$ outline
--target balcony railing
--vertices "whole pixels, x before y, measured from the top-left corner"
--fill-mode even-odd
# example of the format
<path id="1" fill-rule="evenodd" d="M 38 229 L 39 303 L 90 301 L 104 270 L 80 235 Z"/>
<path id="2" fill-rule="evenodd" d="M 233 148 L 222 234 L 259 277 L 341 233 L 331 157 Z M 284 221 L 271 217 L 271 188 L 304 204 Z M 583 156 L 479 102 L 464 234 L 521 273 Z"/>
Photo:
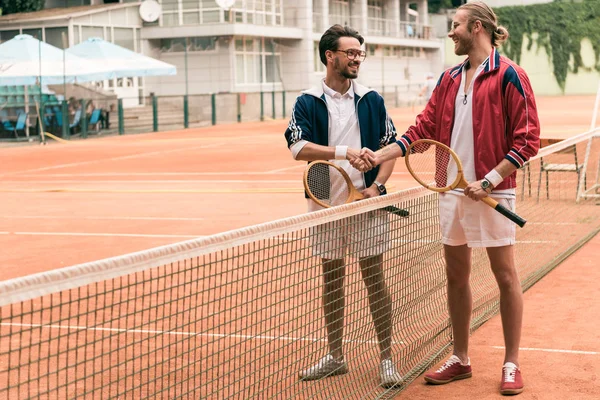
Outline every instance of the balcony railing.
<path id="1" fill-rule="evenodd" d="M 422 39 L 429 40 L 434 38 L 432 26 L 405 21 L 398 21 L 393 19 L 377 18 L 367 18 L 367 35 L 382 36 L 397 38 Z M 329 21 L 326 27 L 322 13 L 313 13 L 313 32 L 317 33 L 321 33 L 330 26 L 335 24 L 348 25 L 355 27 L 360 27 L 360 17 L 344 15 L 329 15 Z"/>
<path id="2" fill-rule="evenodd" d="M 238 23 L 259 25 L 276 26 L 284 26 L 283 14 L 270 11 L 251 10 L 240 8 L 233 8 L 229 11 L 225 11 L 219 8 L 209 8 L 199 9 L 179 8 L 178 4 L 169 4 L 173 7 L 166 7 L 162 14 L 161 21 L 161 26 L 199 25 L 210 24 L 238 24 Z"/>
<path id="3" fill-rule="evenodd" d="M 423 39 L 428 40 L 433 38 L 432 26 L 405 21 L 397 21 L 392 19 L 376 18 L 368 18 L 367 23 L 367 30 L 369 35 L 393 37 L 398 38 L 406 38 Z"/>

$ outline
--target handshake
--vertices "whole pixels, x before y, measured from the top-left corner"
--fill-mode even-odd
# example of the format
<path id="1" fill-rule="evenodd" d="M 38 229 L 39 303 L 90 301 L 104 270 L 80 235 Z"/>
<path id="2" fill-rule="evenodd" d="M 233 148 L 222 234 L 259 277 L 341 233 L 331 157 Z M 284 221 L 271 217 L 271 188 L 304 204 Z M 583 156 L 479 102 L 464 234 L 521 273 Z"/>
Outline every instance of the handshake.
<path id="1" fill-rule="evenodd" d="M 365 147 L 359 150 L 348 148 L 346 158 L 354 168 L 362 172 L 366 172 L 372 169 L 378 165 L 382 163 L 380 151 L 375 152 Z"/>

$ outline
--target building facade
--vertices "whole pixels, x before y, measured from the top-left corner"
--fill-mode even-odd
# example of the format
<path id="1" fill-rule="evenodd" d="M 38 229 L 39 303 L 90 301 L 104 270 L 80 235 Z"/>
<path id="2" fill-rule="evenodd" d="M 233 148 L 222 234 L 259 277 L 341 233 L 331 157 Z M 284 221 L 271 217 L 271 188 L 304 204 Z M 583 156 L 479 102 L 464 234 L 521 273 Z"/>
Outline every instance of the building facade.
<path id="1" fill-rule="evenodd" d="M 351 25 L 365 37 L 366 60 L 361 67 L 360 82 L 378 90 L 388 91 L 422 83 L 427 72 L 440 73 L 443 67 L 443 43 L 431 28 L 426 0 L 237 0 L 229 10 L 220 9 L 215 0 L 158 0 L 162 12 L 156 21 L 143 20 L 139 14 L 140 2 L 105 3 L 101 0 L 47 0 L 46 9 L 35 13 L 0 16 L 0 41 L 8 40 L 20 33 L 33 33 L 48 43 L 62 48 L 71 46 L 92 37 L 99 37 L 174 65 L 178 71 L 176 76 L 127 79 L 101 83 L 102 87 L 123 96 L 155 94 L 164 96 L 171 95 L 214 93 L 247 93 L 263 91 L 298 91 L 317 84 L 325 72 L 318 55 L 318 42 L 323 32 L 333 24 Z"/>

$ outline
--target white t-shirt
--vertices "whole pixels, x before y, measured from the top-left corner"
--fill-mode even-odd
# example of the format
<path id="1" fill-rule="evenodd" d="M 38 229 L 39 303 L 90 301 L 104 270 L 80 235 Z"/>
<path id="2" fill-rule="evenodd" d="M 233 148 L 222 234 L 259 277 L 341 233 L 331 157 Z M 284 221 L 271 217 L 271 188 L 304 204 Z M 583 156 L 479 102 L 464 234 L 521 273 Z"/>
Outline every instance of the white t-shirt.
<path id="1" fill-rule="evenodd" d="M 455 99 L 455 114 L 450 146 L 455 151 L 462 163 L 465 180 L 470 183 L 477 181 L 475 169 L 475 160 L 472 105 L 473 103 L 473 88 L 475 80 L 481 73 L 489 61 L 489 57 L 482 64 L 478 66 L 469 84 L 469 86 L 465 91 L 466 77 L 466 68 L 463 68 L 461 81 L 461 85 Z M 514 197 L 515 189 L 506 189 L 502 190 L 493 190 L 493 197 Z M 447 193 L 463 194 L 463 189 L 456 189 Z M 456 176 L 456 171 L 448 171 L 448 177 Z"/>

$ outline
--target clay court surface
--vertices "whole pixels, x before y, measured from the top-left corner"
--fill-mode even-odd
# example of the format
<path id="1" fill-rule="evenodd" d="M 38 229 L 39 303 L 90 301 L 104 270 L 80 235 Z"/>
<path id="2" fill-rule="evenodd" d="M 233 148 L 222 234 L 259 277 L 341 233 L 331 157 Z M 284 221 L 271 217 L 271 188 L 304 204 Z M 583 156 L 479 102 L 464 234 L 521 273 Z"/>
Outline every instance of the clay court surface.
<path id="1" fill-rule="evenodd" d="M 302 174 L 305 164 L 292 159 L 283 135 L 288 120 L 223 125 L 198 129 L 74 140 L 67 144 L 50 142 L 48 146 L 3 144 L 0 148 L 2 171 L 0 175 L 1 209 L 0 214 L 0 280 L 8 279 L 109 257 L 296 215 L 304 213 L 306 204 L 302 192 Z M 600 237 L 596 237 L 526 293 L 521 360 L 526 388 L 520 399 L 600 399 L 600 330 L 598 326 L 600 302 L 595 281 L 600 281 L 599 263 Z M 420 378 L 397 397 L 415 399 L 440 398 L 499 398 L 498 387 L 503 356 L 501 322 L 496 316 L 473 334 L 471 357 L 474 370 L 474 378 L 441 387 L 426 386 Z M 594 96 L 538 97 L 543 138 L 562 139 L 589 130 Z M 416 186 L 400 159 L 387 186 L 390 191 Z M 413 122 L 418 109 L 405 108 L 389 110 L 399 133 Z"/>

